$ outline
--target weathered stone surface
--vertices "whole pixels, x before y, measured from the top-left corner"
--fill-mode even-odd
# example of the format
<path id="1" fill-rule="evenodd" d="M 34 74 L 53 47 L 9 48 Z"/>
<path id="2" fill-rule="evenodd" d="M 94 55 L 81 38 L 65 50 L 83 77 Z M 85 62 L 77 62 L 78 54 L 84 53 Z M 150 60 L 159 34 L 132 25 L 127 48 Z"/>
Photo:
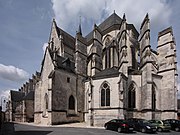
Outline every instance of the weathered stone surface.
<path id="1" fill-rule="evenodd" d="M 125 15 L 122 20 L 116 13 L 114 13 L 98 26 L 95 25 L 93 30 L 85 38 L 78 32 L 75 38 L 71 36 L 56 26 L 55 21 L 53 21 L 52 30 L 50 37 L 50 42 L 45 54 L 41 70 L 41 80 L 36 84 L 35 97 L 35 123 L 54 124 L 69 122 L 80 121 L 85 120 L 89 125 L 102 126 L 109 120 L 115 118 L 130 118 L 132 117 L 150 119 L 176 118 L 177 104 L 177 77 L 176 48 L 171 27 L 159 33 L 158 38 L 158 44 L 157 51 L 153 50 L 150 45 L 150 23 L 148 13 L 140 26 L 140 35 L 133 25 L 126 22 Z"/>

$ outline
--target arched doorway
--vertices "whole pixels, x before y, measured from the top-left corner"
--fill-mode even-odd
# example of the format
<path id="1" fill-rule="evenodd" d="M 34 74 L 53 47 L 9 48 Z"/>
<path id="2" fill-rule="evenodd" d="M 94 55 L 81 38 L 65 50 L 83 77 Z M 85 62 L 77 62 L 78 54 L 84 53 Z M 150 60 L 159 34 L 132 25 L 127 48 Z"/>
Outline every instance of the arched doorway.
<path id="1" fill-rule="evenodd" d="M 71 95 L 69 98 L 69 102 L 68 109 L 71 110 L 75 110 L 75 100 L 73 96 Z"/>

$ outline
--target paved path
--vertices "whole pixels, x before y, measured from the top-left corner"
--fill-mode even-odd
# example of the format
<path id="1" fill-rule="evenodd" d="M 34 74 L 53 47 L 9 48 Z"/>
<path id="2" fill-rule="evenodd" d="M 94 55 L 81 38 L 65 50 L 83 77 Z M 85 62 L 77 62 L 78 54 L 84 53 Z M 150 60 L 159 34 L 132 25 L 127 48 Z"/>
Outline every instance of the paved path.
<path id="1" fill-rule="evenodd" d="M 48 126 L 39 125 L 32 123 L 4 123 L 1 130 L 0 135 L 124 135 L 124 133 L 119 133 L 114 131 L 106 130 L 102 127 L 91 127 L 86 125 L 86 123 L 77 123 L 67 124 Z M 154 135 L 179 135 L 180 133 L 180 132 L 170 131 L 172 132 L 158 132 Z M 135 132 L 133 133 L 128 133 L 128 135 L 148 135 L 146 132 L 146 134 L 139 132 Z"/>
<path id="2" fill-rule="evenodd" d="M 4 123 L 2 126 L 2 129 L 0 131 L 0 135 L 15 135 L 15 126 L 13 125 L 19 124 L 27 126 L 31 126 L 42 127 L 49 127 L 47 128 L 54 127 L 70 127 L 85 128 L 99 128 L 101 129 L 105 127 L 93 127 L 89 126 L 85 123 L 84 122 L 82 123 L 71 123 L 67 124 L 55 125 L 44 125 L 40 124 L 28 123 L 19 123 L 21 122 L 14 124 L 16 123 L 6 122 L 8 123 Z"/>
<path id="3" fill-rule="evenodd" d="M 26 122 L 24 123 L 19 122 L 19 124 L 22 124 L 34 126 L 47 127 L 74 127 L 87 128 L 105 128 L 103 127 L 94 127 L 87 125 L 88 124 L 84 122 L 78 123 L 70 123 L 66 124 L 54 125 L 45 125 L 41 124 L 27 123 Z"/>

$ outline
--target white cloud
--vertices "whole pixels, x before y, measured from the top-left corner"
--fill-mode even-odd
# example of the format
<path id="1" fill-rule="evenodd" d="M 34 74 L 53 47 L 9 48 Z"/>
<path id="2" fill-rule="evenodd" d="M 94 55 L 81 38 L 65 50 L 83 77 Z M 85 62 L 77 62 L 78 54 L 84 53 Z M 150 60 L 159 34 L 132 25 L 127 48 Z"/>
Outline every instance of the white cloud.
<path id="1" fill-rule="evenodd" d="M 46 48 L 48 45 L 48 43 L 44 43 L 42 48 L 44 53 L 45 53 Z"/>
<path id="2" fill-rule="evenodd" d="M 10 92 L 10 90 L 0 90 L 0 96 L 2 101 L 2 97 L 3 98 L 6 100 L 8 100 Z"/>
<path id="3" fill-rule="evenodd" d="M 169 19 L 172 12 L 172 10 L 169 4 L 164 0 L 135 0 L 137 1 L 131 0 L 125 0 L 121 1 L 117 0 L 98 0 L 94 1 L 84 0 L 50 0 L 52 1 L 55 17 L 59 26 L 69 32 L 72 32 L 72 29 L 75 33 L 79 20 L 79 16 L 82 16 L 82 20 L 85 24 L 83 24 L 85 29 L 86 28 L 87 28 L 87 22 L 89 21 L 97 23 L 105 19 L 108 15 L 112 14 L 114 10 L 120 16 L 122 16 L 124 12 L 125 13 L 127 18 L 128 23 L 133 23 L 138 28 L 139 28 L 142 21 L 146 14 L 148 12 L 151 20 L 151 26 L 154 28 L 161 27 L 165 26 L 169 24 Z"/>
<path id="4" fill-rule="evenodd" d="M 145 0 L 147 1 L 141 0 L 137 0 L 136 2 L 133 0 L 128 0 L 121 2 L 118 1 L 120 0 L 112 0 L 112 1 L 109 8 L 110 8 L 109 11 L 116 10 L 117 14 L 118 12 L 120 16 L 121 15 L 124 13 L 126 14 L 127 20 L 130 24 L 131 23 L 135 24 L 138 29 L 147 12 L 149 14 L 152 27 L 158 27 L 163 25 L 167 25 L 169 22 L 169 18 L 172 11 L 171 10 L 170 6 L 165 1 L 161 0 Z"/>
<path id="5" fill-rule="evenodd" d="M 29 78 L 29 74 L 25 71 L 24 70 L 10 65 L 8 66 L 1 64 L 0 65 L 0 78 L 7 80 L 9 80 L 15 82 L 21 82 L 27 80 Z"/>
<path id="6" fill-rule="evenodd" d="M 51 0 L 53 4 L 53 8 L 55 16 L 57 22 L 60 27 L 66 30 L 69 29 L 69 31 L 73 32 L 74 31 L 74 32 L 78 29 L 76 29 L 79 22 L 79 16 L 83 17 L 82 18 L 82 22 L 89 21 L 94 21 L 96 22 L 101 19 L 104 8 L 106 4 L 106 0 L 98 0 L 94 1 L 86 0 Z M 72 29 L 73 31 L 71 31 Z M 72 27 L 69 27 L 70 26 Z"/>

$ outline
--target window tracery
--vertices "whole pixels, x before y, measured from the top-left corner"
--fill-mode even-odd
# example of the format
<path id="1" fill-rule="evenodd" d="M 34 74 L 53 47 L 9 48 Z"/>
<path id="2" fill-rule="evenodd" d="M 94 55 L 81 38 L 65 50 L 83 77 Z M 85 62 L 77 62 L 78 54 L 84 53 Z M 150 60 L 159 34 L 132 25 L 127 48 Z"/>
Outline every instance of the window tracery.
<path id="1" fill-rule="evenodd" d="M 105 82 L 102 86 L 101 91 L 101 106 L 110 106 L 110 88 L 108 84 L 106 83 Z"/>
<path id="2" fill-rule="evenodd" d="M 128 108 L 132 108 L 130 109 L 136 108 L 136 93 L 134 84 L 133 83 L 129 86 L 128 93 Z"/>

